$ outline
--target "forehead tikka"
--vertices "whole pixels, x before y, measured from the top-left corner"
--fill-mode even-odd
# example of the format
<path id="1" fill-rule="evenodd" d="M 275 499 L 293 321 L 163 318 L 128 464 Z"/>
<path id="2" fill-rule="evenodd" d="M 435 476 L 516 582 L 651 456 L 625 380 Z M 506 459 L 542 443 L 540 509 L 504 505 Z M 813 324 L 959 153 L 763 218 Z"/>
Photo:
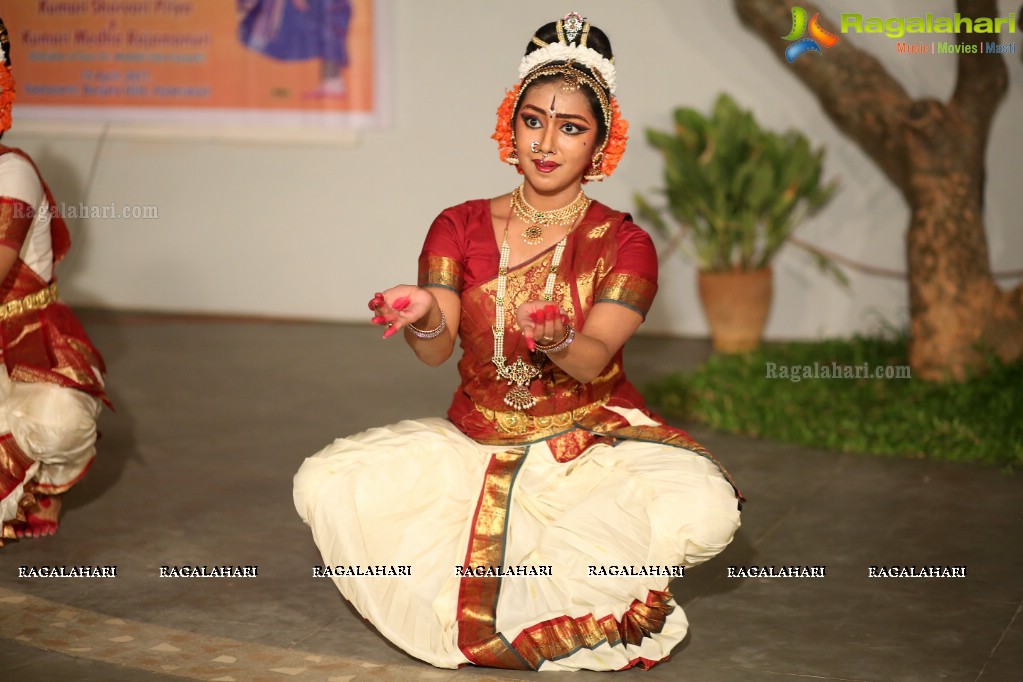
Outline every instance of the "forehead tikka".
<path id="1" fill-rule="evenodd" d="M 533 70 L 522 80 L 518 94 L 514 102 L 513 111 L 518 111 L 520 101 L 522 96 L 535 79 L 545 76 L 562 76 L 563 82 L 570 81 L 574 84 L 573 90 L 578 89 L 582 84 L 586 84 L 596 95 L 600 104 L 604 123 L 610 126 L 612 113 L 609 99 L 605 91 L 594 77 L 576 68 L 573 62 L 562 65 L 542 66 Z"/>

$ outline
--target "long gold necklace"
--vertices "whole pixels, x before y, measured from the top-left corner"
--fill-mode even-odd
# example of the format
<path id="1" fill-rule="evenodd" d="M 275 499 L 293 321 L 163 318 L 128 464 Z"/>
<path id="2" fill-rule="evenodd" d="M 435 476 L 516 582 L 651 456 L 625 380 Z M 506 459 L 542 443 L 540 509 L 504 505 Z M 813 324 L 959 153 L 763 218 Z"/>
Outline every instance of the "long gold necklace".
<path id="1" fill-rule="evenodd" d="M 588 208 L 590 201 L 581 189 L 576 198 L 569 204 L 559 209 L 548 211 L 541 211 L 532 206 L 524 199 L 523 186 L 519 186 L 512 193 L 512 208 L 516 216 L 528 225 L 522 236 L 525 243 L 529 245 L 540 245 L 543 240 L 543 231 L 545 227 L 572 223 Z"/>
<path id="2" fill-rule="evenodd" d="M 538 366 L 541 356 L 528 363 L 520 356 L 509 366 L 504 354 L 505 303 L 510 247 L 508 241 L 508 220 L 505 225 L 503 242 L 500 251 L 499 273 L 497 283 L 495 323 L 493 327 L 494 349 L 492 361 L 496 367 L 498 377 L 508 380 L 508 385 L 515 385 L 504 397 L 504 402 L 514 410 L 521 411 L 531 408 L 538 402 L 538 398 L 530 393 L 528 386 L 542 372 Z M 555 247 L 550 269 L 545 284 L 543 296 L 545 301 L 552 301 L 557 270 L 560 264 L 571 229 Z"/>

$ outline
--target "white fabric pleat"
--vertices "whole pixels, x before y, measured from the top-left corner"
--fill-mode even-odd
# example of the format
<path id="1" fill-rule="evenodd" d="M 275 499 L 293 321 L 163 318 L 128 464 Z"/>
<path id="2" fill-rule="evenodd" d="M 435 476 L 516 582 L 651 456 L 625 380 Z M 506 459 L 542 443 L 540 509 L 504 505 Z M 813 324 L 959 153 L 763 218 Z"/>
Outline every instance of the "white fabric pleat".
<path id="1" fill-rule="evenodd" d="M 523 629 L 560 616 L 620 619 L 635 599 L 643 601 L 651 590 L 665 590 L 668 581 L 664 577 L 587 576 L 589 566 L 694 566 L 712 557 L 727 546 L 740 522 L 734 492 L 711 461 L 687 450 L 656 444 L 628 441 L 614 446 L 596 445 L 569 463 L 557 463 L 544 442 L 529 446 L 513 486 L 503 564 L 552 566 L 552 577 L 510 577 L 502 580 L 496 615 L 497 629 L 511 642 Z M 295 479 L 295 504 L 300 515 L 311 528 L 325 565 L 412 565 L 411 577 L 335 577 L 340 592 L 391 641 L 412 655 L 440 667 L 452 668 L 468 662 L 457 646 L 457 604 L 459 581 L 453 570 L 463 562 L 486 468 L 492 454 L 508 448 L 476 444 L 444 419 L 424 419 L 371 430 L 339 440 L 305 461 Z M 541 670 L 618 670 L 637 658 L 662 660 L 686 634 L 689 623 L 677 604 L 662 630 L 637 646 L 605 644 L 542 664 Z"/>
<path id="2" fill-rule="evenodd" d="M 99 400 L 81 391 L 44 382 L 15 382 L 10 380 L 5 366 L 0 361 L 0 434 L 10 433 L 19 447 L 32 462 L 23 481 L 0 500 L 0 521 L 10 521 L 15 518 L 25 485 L 30 482 L 57 487 L 65 486 L 77 479 L 95 456 L 96 420 L 101 407 Z"/>

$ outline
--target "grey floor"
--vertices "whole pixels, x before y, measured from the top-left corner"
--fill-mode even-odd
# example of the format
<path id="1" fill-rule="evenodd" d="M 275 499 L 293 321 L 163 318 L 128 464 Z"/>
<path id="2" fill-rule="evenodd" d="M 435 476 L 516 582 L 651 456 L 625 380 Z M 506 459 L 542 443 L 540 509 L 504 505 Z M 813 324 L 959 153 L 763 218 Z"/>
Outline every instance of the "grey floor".
<path id="1" fill-rule="evenodd" d="M 469 669 L 439 672 L 391 647 L 345 604 L 329 581 L 310 577 L 320 557 L 291 503 L 291 478 L 302 460 L 338 436 L 403 418 L 442 414 L 455 383 L 454 366 L 432 369 L 417 365 L 398 339 L 381 343 L 374 328 L 345 325 L 197 320 L 89 312 L 82 319 L 109 362 L 109 388 L 118 410 L 102 416 L 100 455 L 86 480 L 68 494 L 60 533 L 52 539 L 13 542 L 0 550 L 0 679 L 10 681 L 215 679 L 219 680 L 304 679 L 532 679 L 527 674 Z M 690 634 L 668 662 L 647 673 L 632 671 L 616 675 L 635 679 L 712 681 L 805 679 L 854 681 L 1017 680 L 1023 660 L 1023 549 L 1019 540 L 1023 507 L 1020 479 L 985 467 L 834 453 L 721 434 L 680 423 L 729 466 L 749 498 L 738 537 L 722 555 L 672 585 L 691 622 Z M 626 370 L 639 385 L 673 369 L 691 367 L 709 355 L 706 342 L 640 338 L 632 346 Z M 258 564 L 260 577 L 248 580 L 179 580 L 158 578 L 159 565 Z M 827 565 L 826 578 L 815 580 L 739 579 L 725 577 L 728 565 Z M 234 648 L 233 660 L 270 661 L 268 674 L 220 674 L 184 661 L 189 648 L 210 652 Z M 18 566 L 117 565 L 118 578 L 110 580 L 17 578 Z M 869 579 L 871 565 L 966 565 L 966 579 Z M 105 628 L 132 628 L 132 635 L 107 638 Z M 607 674 L 576 673 L 572 681 L 607 679 Z M 133 654 L 117 648 L 130 640 L 146 644 Z M 307 663 L 280 667 L 290 655 Z M 101 638 L 105 644 L 74 645 Z"/>

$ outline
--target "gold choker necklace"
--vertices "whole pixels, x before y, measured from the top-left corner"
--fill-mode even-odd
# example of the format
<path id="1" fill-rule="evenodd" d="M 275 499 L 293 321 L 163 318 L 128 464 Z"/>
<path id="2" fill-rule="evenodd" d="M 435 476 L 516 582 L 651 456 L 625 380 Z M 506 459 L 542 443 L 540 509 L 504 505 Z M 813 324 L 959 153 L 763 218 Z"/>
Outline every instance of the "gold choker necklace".
<path id="1" fill-rule="evenodd" d="M 517 218 L 526 223 L 527 227 L 522 236 L 525 243 L 529 245 L 537 245 L 542 243 L 544 227 L 573 223 L 588 208 L 590 201 L 581 189 L 576 198 L 568 205 L 559 209 L 548 211 L 541 211 L 533 207 L 524 199 L 523 186 L 519 186 L 512 193 L 512 208 Z"/>

